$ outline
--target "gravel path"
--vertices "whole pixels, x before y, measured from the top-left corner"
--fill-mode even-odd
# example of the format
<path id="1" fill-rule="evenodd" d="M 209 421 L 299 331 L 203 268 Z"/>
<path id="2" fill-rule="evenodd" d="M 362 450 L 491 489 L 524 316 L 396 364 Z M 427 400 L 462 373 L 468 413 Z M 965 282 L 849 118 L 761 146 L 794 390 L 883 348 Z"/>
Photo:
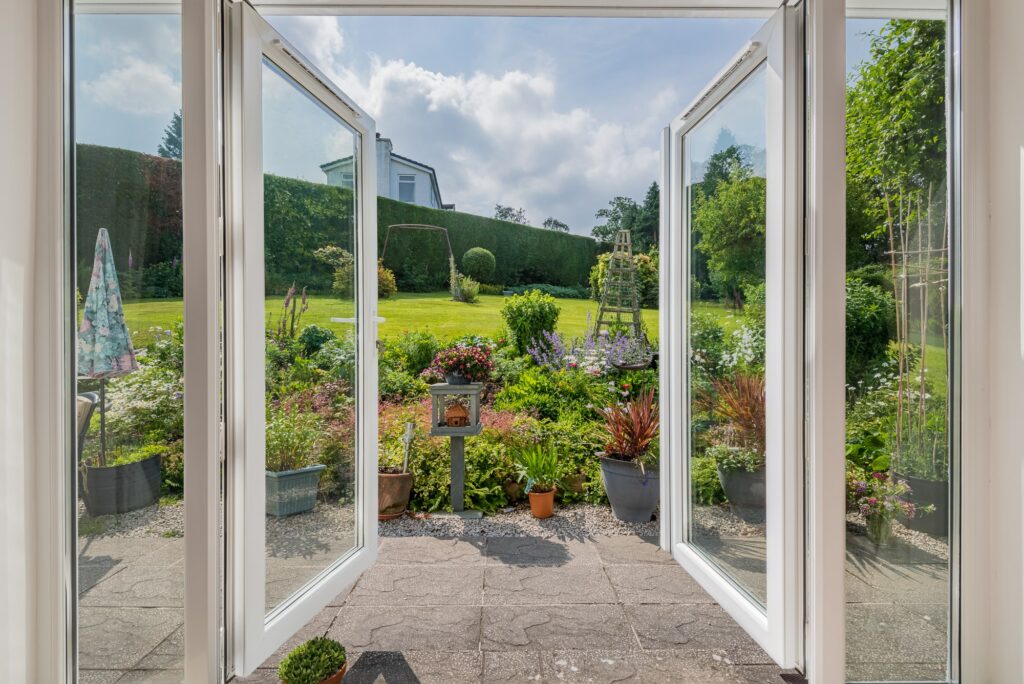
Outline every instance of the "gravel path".
<path id="1" fill-rule="evenodd" d="M 893 525 L 893 533 L 894 537 L 943 561 L 949 562 L 949 547 L 946 539 L 933 537 L 927 534 L 910 529 L 895 521 Z M 847 531 L 855 534 L 866 535 L 866 523 L 863 516 L 859 513 L 852 512 L 847 514 Z"/>
<path id="2" fill-rule="evenodd" d="M 555 513 L 551 518 L 540 520 L 532 517 L 528 504 L 523 504 L 508 512 L 502 512 L 476 520 L 464 520 L 455 516 L 436 515 L 408 516 L 395 520 L 378 523 L 380 537 L 437 536 L 470 536 L 503 537 L 528 536 L 553 537 L 564 539 L 583 539 L 600 535 L 628 535 L 657 536 L 660 531 L 659 523 L 655 521 L 646 523 L 625 523 L 614 518 L 609 507 L 584 504 L 556 506 Z"/>

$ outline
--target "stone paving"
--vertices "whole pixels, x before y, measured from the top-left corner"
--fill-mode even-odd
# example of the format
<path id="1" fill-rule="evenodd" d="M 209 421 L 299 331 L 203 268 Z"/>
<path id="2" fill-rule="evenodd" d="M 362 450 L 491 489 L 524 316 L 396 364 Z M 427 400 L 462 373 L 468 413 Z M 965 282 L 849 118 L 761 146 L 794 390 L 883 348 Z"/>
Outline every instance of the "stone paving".
<path id="1" fill-rule="evenodd" d="M 780 674 L 767 657 L 683 570 L 650 539 L 623 535 L 570 541 L 549 537 L 382 538 L 379 561 L 354 587 L 334 600 L 249 681 L 273 681 L 277 659 L 297 644 L 317 634 L 329 634 L 349 647 L 354 667 L 346 682 L 578 681 L 781 682 Z M 180 682 L 182 664 L 183 538 L 101 536 L 79 539 L 80 681 L 88 683 Z M 907 544 L 876 550 L 861 536 L 851 535 L 847 557 L 848 671 L 851 680 L 945 680 L 948 569 L 946 561 Z"/>
<path id="2" fill-rule="evenodd" d="M 327 635 L 347 645 L 352 666 L 345 682 L 427 683 L 562 681 L 599 682 L 698 682 L 704 684 L 785 681 L 770 659 L 655 541 L 634 536 L 611 536 L 582 540 L 530 537 L 436 539 L 431 537 L 382 538 L 378 563 L 250 677 L 239 682 L 277 682 L 275 669 L 280 657 L 297 644 L 316 635 Z"/>

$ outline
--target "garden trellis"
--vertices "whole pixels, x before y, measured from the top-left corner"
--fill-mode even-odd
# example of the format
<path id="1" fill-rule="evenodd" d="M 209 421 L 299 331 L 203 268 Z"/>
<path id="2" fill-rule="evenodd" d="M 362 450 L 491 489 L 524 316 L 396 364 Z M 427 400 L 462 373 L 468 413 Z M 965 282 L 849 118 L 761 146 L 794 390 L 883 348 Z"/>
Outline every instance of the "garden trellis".
<path id="1" fill-rule="evenodd" d="M 612 254 L 608 264 L 606 277 L 603 287 L 595 331 L 599 333 L 624 326 L 628 326 L 633 336 L 642 340 L 644 336 L 636 277 L 636 268 L 633 258 L 630 230 L 620 230 L 617 234 Z"/>

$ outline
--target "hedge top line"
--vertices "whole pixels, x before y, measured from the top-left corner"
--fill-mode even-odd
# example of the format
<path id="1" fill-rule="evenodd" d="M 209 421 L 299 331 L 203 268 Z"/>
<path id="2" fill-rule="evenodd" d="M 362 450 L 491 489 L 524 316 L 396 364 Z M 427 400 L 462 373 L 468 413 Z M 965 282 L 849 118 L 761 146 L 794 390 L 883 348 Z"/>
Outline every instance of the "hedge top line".
<path id="1" fill-rule="evenodd" d="M 448 232 L 447 228 L 428 224 L 404 223 L 398 224 L 392 224 L 388 226 L 383 243 L 381 253 L 379 258 L 383 260 L 387 251 L 388 241 L 390 237 L 392 229 L 398 228 L 402 229 L 419 230 L 423 230 L 443 233 L 448 246 L 449 256 L 454 261 L 454 254 Z"/>

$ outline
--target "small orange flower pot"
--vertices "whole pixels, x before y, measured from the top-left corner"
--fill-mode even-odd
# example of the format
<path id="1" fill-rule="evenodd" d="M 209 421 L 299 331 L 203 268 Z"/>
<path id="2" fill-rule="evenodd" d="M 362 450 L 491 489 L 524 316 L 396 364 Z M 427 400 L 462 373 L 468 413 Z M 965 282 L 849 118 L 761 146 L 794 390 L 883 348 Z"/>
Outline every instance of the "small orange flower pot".
<path id="1" fill-rule="evenodd" d="M 555 491 L 553 490 L 548 492 L 530 492 L 529 497 L 531 512 L 534 517 L 541 519 L 548 518 L 553 515 Z"/>

